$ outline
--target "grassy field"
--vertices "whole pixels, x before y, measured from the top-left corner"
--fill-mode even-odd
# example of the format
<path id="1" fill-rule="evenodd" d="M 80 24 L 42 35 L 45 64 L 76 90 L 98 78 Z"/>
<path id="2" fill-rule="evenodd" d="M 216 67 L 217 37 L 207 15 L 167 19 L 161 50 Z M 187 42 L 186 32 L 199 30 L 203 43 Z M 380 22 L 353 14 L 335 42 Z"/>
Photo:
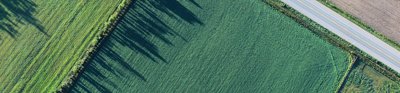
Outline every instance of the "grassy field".
<path id="1" fill-rule="evenodd" d="M 68 75 L 73 67 L 80 61 L 91 43 L 95 43 L 96 38 L 102 31 L 104 24 L 114 12 L 115 10 L 122 0 L 1 0 L 0 3 L 0 73 L 0 92 L 8 93 L 11 92 L 32 92 L 36 93 L 45 92 L 49 92 L 57 90 Z"/>
<path id="2" fill-rule="evenodd" d="M 388 78 L 375 70 L 371 67 L 365 64 L 364 62 L 360 61 L 359 61 L 348 77 L 346 81 L 345 85 L 342 90 L 342 92 L 348 93 L 353 92 L 373 93 L 396 93 L 400 92 L 400 84 Z"/>
<path id="3" fill-rule="evenodd" d="M 334 92 L 345 71 L 348 64 L 348 54 L 324 41 L 288 17 L 273 9 L 260 0 L 187 0 L 183 1 L 169 0 L 145 0 L 135 2 L 117 26 L 116 30 L 109 36 L 86 66 L 83 72 L 70 90 L 72 92 L 131 92 L 135 93 L 184 92 L 191 93 L 228 92 L 243 92 L 247 93 L 262 92 L 277 92 L 281 93 L 288 92 Z"/>

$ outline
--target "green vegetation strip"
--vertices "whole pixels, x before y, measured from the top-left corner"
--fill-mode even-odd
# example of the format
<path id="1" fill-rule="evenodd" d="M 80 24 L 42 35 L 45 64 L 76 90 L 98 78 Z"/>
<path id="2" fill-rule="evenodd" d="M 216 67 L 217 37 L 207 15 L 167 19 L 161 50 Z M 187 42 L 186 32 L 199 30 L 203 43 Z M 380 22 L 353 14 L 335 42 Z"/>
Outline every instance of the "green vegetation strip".
<path id="1" fill-rule="evenodd" d="M 345 86 L 345 82 L 346 82 L 348 77 L 351 72 L 351 71 L 354 67 L 354 65 L 357 61 L 358 57 L 354 55 L 350 55 L 352 56 L 349 56 L 350 61 L 345 73 L 341 79 L 336 89 L 335 93 L 339 93 L 341 89 Z"/>
<path id="2" fill-rule="evenodd" d="M 104 38 L 108 36 L 111 31 L 113 31 L 119 19 L 124 15 L 127 8 L 132 2 L 132 0 L 123 0 L 114 13 L 114 14 L 111 15 L 107 22 L 105 22 L 105 26 L 103 26 L 104 28 L 99 29 L 104 31 L 100 34 L 94 42 L 90 44 L 90 48 L 86 51 L 86 55 L 82 58 L 81 62 L 77 62 L 79 63 L 73 67 L 72 71 L 70 73 L 70 77 L 65 80 L 64 81 L 61 86 L 61 88 L 56 92 L 65 92 L 65 90 L 71 87 L 75 80 L 78 76 L 81 71 L 82 73 L 83 67 L 84 69 L 84 64 L 86 64 L 93 54 L 94 53 L 95 53 L 98 47 L 104 40 Z"/>
<path id="3" fill-rule="evenodd" d="M 242 93 L 306 92 L 334 92 L 346 70 L 349 61 L 347 53 L 323 40 L 293 20 L 259 0 L 143 0 L 135 2 L 129 7 L 128 11 L 118 23 L 116 27 L 102 43 L 89 61 L 76 81 L 68 92 L 120 92 L 143 93 Z"/>
<path id="4" fill-rule="evenodd" d="M 364 61 L 362 60 L 358 60 L 354 66 L 354 67 L 348 77 L 344 84 L 345 84 L 343 88 L 338 92 L 341 93 L 396 93 L 400 92 L 400 86 L 399 82 L 394 81 L 390 79 L 376 70 L 370 66 L 366 65 Z"/>
<path id="5" fill-rule="evenodd" d="M 375 69 L 387 76 L 391 79 L 396 80 L 400 80 L 399 76 L 400 76 L 398 73 L 383 64 L 370 56 L 364 52 L 355 47 L 348 42 L 342 39 L 336 35 L 325 28 L 321 26 L 317 23 L 308 18 L 302 14 L 293 9 L 289 6 L 282 2 L 278 0 L 265 0 L 266 3 L 269 4 L 283 13 L 292 18 L 299 23 L 310 30 L 311 31 L 332 44 L 336 46 L 340 47 L 345 50 L 352 54 L 359 56 L 362 60 Z M 371 29 L 368 30 L 371 31 Z M 356 23 L 359 24 L 361 23 Z"/>

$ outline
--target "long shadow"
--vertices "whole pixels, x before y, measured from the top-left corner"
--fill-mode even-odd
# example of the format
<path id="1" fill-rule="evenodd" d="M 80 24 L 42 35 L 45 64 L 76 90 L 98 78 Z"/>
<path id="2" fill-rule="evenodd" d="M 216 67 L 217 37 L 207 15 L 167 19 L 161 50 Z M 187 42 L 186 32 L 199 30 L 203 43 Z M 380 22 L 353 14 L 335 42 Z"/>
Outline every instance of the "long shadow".
<path id="1" fill-rule="evenodd" d="M 350 68 L 349 73 L 347 73 L 347 74 L 344 78 L 344 80 L 341 86 L 340 84 L 339 87 L 338 92 L 342 92 L 344 88 L 345 88 L 349 78 L 352 74 L 353 70 L 359 69 L 357 68 L 360 66 L 364 66 L 360 68 L 363 69 L 364 69 L 365 65 L 363 65 L 359 64 L 363 61 L 360 59 L 356 59 L 356 61 Z"/>
<path id="2" fill-rule="evenodd" d="M 176 18 L 177 17 L 173 15 L 176 15 L 181 18 L 187 22 L 191 23 L 192 24 L 198 23 L 199 24 L 203 24 L 195 15 L 184 6 L 181 4 L 176 0 L 157 0 L 149 3 L 152 4 L 156 8 L 162 11 L 172 17 Z M 190 2 L 197 6 L 201 6 L 193 0 L 190 0 Z"/>
<path id="3" fill-rule="evenodd" d="M 47 35 L 47 34 L 44 30 L 44 28 L 37 19 L 33 16 L 33 12 L 37 11 L 36 10 L 37 5 L 33 2 L 30 0 L 0 0 L 0 31 L 4 31 L 8 33 L 11 37 L 14 37 L 18 35 L 20 33 L 15 29 L 19 26 L 15 23 L 19 23 L 32 25 L 38 29 L 41 32 Z M 17 19 L 11 19 L 15 17 Z"/>
<path id="4" fill-rule="evenodd" d="M 199 5 L 201 4 L 199 4 L 194 0 L 189 0 L 191 3 L 202 9 L 204 9 Z"/>
<path id="5" fill-rule="evenodd" d="M 147 0 L 145 1 L 138 1 L 129 8 L 131 8 L 125 16 L 123 20 L 119 21 L 115 31 L 111 37 L 121 45 L 129 47 L 132 50 L 134 50 L 147 57 L 154 62 L 162 61 L 168 63 L 166 59 L 162 57 L 159 53 L 158 47 L 153 42 L 150 38 L 155 38 L 162 41 L 166 44 L 173 46 L 173 43 L 166 36 L 177 36 L 186 41 L 186 39 L 181 36 L 175 31 L 174 31 L 158 16 L 160 12 L 157 14 L 153 11 L 161 11 L 162 15 L 167 15 L 178 20 L 183 20 L 191 24 L 197 24 L 204 25 L 197 17 L 197 16 L 177 1 L 175 0 L 171 0 L 167 1 L 163 0 Z"/>
<path id="6" fill-rule="evenodd" d="M 160 41 L 165 44 L 170 46 L 174 46 L 173 42 L 168 37 L 172 36 L 177 37 L 185 41 L 187 41 L 184 37 L 180 35 L 175 31 L 164 21 L 166 18 L 159 15 L 166 15 L 166 16 L 176 20 L 181 20 L 193 25 L 198 24 L 203 25 L 203 23 L 188 9 L 179 2 L 175 0 L 142 0 L 133 2 L 129 7 L 127 13 L 123 16 L 121 20 L 117 22 L 117 26 L 111 34 L 105 40 L 94 55 L 89 63 L 85 65 L 84 71 L 79 76 L 77 81 L 69 91 L 76 91 L 77 86 L 85 91 L 89 91 L 89 86 L 91 86 L 97 90 L 103 92 L 110 92 L 109 88 L 118 88 L 118 85 L 114 83 L 116 79 L 111 80 L 104 74 L 112 74 L 112 76 L 116 76 L 122 78 L 126 78 L 131 76 L 135 76 L 142 81 L 147 81 L 146 77 L 137 70 L 133 64 L 121 51 L 115 48 L 126 47 L 130 50 L 122 50 L 125 51 L 134 52 L 147 58 L 153 62 L 157 63 L 161 62 L 168 63 L 168 60 L 163 57 L 160 53 L 159 47 L 157 42 Z M 200 5 L 191 0 L 192 3 L 199 7 Z M 87 81 L 85 83 L 81 81 Z M 99 83 L 100 81 L 104 83 Z"/>

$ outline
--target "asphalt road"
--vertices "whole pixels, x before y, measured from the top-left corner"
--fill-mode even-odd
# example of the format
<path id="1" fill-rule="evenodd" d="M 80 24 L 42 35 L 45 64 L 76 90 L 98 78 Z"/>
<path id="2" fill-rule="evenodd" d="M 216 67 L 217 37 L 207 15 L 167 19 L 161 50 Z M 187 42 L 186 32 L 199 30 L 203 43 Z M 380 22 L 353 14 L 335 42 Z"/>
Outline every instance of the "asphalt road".
<path id="1" fill-rule="evenodd" d="M 399 73 L 400 73 L 400 52 L 368 32 L 358 26 L 340 15 L 335 12 L 322 4 L 315 0 L 281 0 L 288 5 L 321 25 L 345 40 L 349 42 L 361 50 L 365 52 L 376 59 Z"/>

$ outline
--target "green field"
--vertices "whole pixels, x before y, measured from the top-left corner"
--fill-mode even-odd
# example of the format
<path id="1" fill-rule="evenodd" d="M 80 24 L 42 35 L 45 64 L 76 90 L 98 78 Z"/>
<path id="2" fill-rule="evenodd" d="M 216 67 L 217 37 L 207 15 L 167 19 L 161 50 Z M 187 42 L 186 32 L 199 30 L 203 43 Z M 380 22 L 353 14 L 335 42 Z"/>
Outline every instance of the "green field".
<path id="1" fill-rule="evenodd" d="M 73 66 L 75 66 L 82 58 L 89 45 L 95 41 L 95 37 L 99 35 L 102 30 L 99 30 L 114 12 L 122 1 L 123 0 L 1 0 L 0 3 L 0 73 L 0 93 L 21 92 L 25 92 L 38 93 L 56 91 L 67 77 Z"/>
<path id="2" fill-rule="evenodd" d="M 87 65 L 83 72 L 70 90 L 74 92 L 121 92 L 144 93 L 193 93 L 234 92 L 249 93 L 260 92 L 265 93 L 306 92 L 334 92 L 337 88 L 340 80 L 343 76 L 349 63 L 348 59 L 349 55 L 340 49 L 329 44 L 288 17 L 273 9 L 260 0 L 167 0 L 144 0 L 134 2 L 128 12 L 119 23 L 116 28 L 101 46 Z"/>
<path id="3" fill-rule="evenodd" d="M 367 65 L 361 61 L 359 61 L 356 65 L 355 63 L 355 67 L 349 75 L 344 87 L 341 91 L 347 93 L 351 92 L 355 92 L 372 93 L 396 93 L 400 92 L 400 85 L 398 82 L 391 80 L 382 74 L 378 72 L 371 67 Z"/>

